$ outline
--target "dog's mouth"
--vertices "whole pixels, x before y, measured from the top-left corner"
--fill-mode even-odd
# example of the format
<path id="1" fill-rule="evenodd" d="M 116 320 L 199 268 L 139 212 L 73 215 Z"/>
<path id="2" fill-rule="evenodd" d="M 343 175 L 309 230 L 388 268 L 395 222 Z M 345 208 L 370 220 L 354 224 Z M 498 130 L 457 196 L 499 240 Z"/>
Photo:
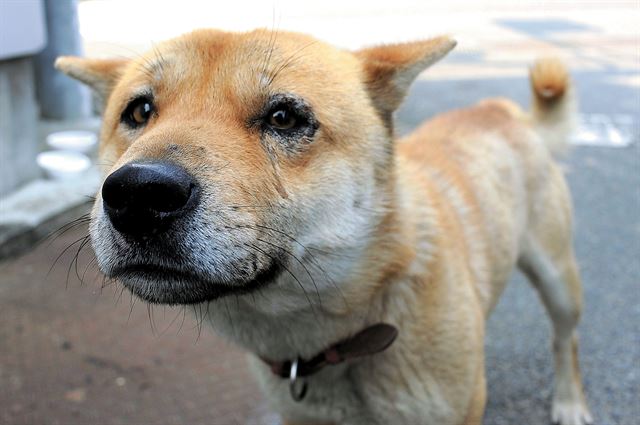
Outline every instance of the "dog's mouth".
<path id="1" fill-rule="evenodd" d="M 280 261 L 273 259 L 269 265 L 256 273 L 253 279 L 222 282 L 196 272 L 182 270 L 177 268 L 148 264 L 122 265 L 110 271 L 109 276 L 119 281 L 135 295 L 148 302 L 156 304 L 179 305 L 196 304 L 211 301 L 229 295 L 242 295 L 256 291 L 274 282 L 283 270 L 283 266 Z"/>

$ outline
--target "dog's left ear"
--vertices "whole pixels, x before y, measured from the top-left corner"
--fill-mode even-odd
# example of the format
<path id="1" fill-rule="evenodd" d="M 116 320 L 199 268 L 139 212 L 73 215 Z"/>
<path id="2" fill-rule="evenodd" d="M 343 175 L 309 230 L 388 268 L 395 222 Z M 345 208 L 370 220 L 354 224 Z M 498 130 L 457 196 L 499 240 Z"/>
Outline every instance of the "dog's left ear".
<path id="1" fill-rule="evenodd" d="M 115 86 L 121 76 L 129 61 L 128 59 L 95 59 L 67 56 L 57 57 L 54 65 L 56 69 L 60 70 L 69 76 L 82 82 L 92 88 L 101 98 L 103 102 L 106 102 L 112 90 Z"/>
<path id="2" fill-rule="evenodd" d="M 421 72 L 445 56 L 456 44 L 455 40 L 445 36 L 420 41 L 385 45 L 362 49 L 354 53 L 362 61 L 366 86 L 374 105 L 379 111 L 385 120 L 390 121 L 393 113 L 398 107 L 404 98 L 411 84 L 417 76 Z"/>

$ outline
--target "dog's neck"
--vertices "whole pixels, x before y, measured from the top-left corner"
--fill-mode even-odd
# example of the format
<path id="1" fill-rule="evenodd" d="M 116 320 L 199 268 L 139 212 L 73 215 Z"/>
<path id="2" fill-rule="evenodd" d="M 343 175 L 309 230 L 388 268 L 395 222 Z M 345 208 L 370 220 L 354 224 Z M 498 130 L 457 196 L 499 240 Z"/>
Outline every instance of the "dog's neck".
<path id="1" fill-rule="evenodd" d="M 377 218 L 377 223 L 365 249 L 358 249 L 363 253 L 361 257 L 353 259 L 351 275 L 355 278 L 342 282 L 332 282 L 336 290 L 321 295 L 322 301 L 317 303 L 315 295 L 311 292 L 305 308 L 279 314 L 272 314 L 256 309 L 256 304 L 269 297 L 266 293 L 235 298 L 226 298 L 216 301 L 208 308 L 210 321 L 215 329 L 254 354 L 277 361 L 283 361 L 297 357 L 310 358 L 338 341 L 356 333 L 375 323 L 389 321 L 386 314 L 390 291 L 396 282 L 401 281 L 410 273 L 418 252 L 428 241 L 411 218 L 416 214 L 409 214 L 410 209 L 421 208 L 421 199 L 416 203 L 401 176 L 392 175 L 381 201 L 385 204 L 378 207 L 385 213 Z"/>

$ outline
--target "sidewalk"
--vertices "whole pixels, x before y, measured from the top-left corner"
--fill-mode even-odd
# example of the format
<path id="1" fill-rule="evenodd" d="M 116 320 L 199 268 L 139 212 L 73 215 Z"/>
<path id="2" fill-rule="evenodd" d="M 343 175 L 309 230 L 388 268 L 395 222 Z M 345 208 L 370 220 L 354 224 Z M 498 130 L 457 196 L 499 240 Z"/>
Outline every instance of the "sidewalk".
<path id="1" fill-rule="evenodd" d="M 82 225 L 44 244 L 29 254 L 9 263 L 0 264 L 0 309 L 2 316 L 0 327 L 0 424 L 97 424 L 242 424 L 267 412 L 257 388 L 248 374 L 244 354 L 214 336 L 209 329 L 201 329 L 192 311 L 159 307 L 149 308 L 141 302 L 132 303 L 131 296 L 112 284 L 101 289 L 102 279 L 96 272 L 89 246 L 81 250 L 77 267 L 73 260 L 80 243 L 71 244 L 88 233 L 86 226 Z M 56 262 L 56 257 L 69 246 L 69 250 Z M 75 271 L 86 281 L 81 286 Z"/>

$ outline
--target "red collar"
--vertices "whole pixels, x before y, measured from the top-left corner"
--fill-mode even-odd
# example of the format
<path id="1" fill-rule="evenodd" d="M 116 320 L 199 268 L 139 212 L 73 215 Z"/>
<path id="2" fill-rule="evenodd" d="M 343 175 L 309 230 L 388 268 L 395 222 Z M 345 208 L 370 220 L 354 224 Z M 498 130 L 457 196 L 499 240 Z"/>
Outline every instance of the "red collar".
<path id="1" fill-rule="evenodd" d="M 282 378 L 289 378 L 291 382 L 291 393 L 294 400 L 299 401 L 304 397 L 306 390 L 306 384 L 296 390 L 296 379 L 314 374 L 326 366 L 339 364 L 349 359 L 370 355 L 383 351 L 391 345 L 398 335 L 398 330 L 393 326 L 382 322 L 368 327 L 354 335 L 342 340 L 308 360 L 298 358 L 291 360 L 277 362 L 261 357 L 274 374 Z"/>

